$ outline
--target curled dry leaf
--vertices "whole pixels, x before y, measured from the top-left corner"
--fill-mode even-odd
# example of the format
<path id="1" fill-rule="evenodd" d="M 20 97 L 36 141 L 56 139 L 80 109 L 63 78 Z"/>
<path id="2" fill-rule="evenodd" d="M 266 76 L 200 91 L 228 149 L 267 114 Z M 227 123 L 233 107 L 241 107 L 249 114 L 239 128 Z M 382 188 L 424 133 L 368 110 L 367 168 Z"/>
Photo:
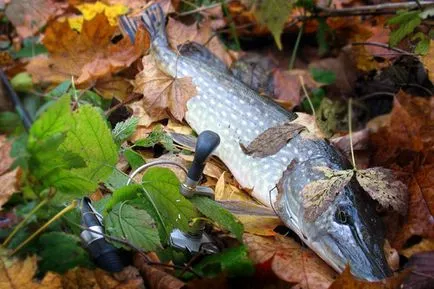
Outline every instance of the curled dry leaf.
<path id="1" fill-rule="evenodd" d="M 303 199 L 303 206 L 305 210 L 304 216 L 308 221 L 312 222 L 326 210 L 334 200 L 339 193 L 351 179 L 354 173 L 353 170 L 334 170 L 327 167 L 316 167 L 316 169 L 324 173 L 325 179 L 313 181 L 305 186 L 300 193 Z"/>
<path id="2" fill-rule="evenodd" d="M 422 58 L 422 62 L 427 69 L 429 74 L 429 77 L 432 82 L 434 82 L 434 40 L 431 39 L 430 42 L 429 46 L 429 50 L 427 54 L 423 57 Z"/>
<path id="3" fill-rule="evenodd" d="M 244 242 L 248 249 L 250 258 L 256 265 L 261 266 L 269 265 L 271 270 L 281 279 L 287 282 L 299 284 L 303 288 L 317 288 L 315 289 L 328 288 L 335 276 L 335 272 L 311 250 L 303 247 L 298 243 L 291 239 L 280 236 L 270 237 L 262 237 L 249 234 L 244 234 Z"/>
<path id="4" fill-rule="evenodd" d="M 42 41 L 50 53 L 50 57 L 44 56 L 33 57 L 27 67 L 27 71 L 32 75 L 34 81 L 39 82 L 45 81 L 50 82 L 59 83 L 74 76 L 77 84 L 82 84 L 91 82 L 111 75 L 127 67 L 140 57 L 149 46 L 149 36 L 143 29 L 139 29 L 136 36 L 136 40 L 133 46 L 129 39 L 125 38 L 113 45 L 111 40 L 117 28 L 116 26 L 111 26 L 107 17 L 103 14 L 98 14 L 91 20 L 83 22 L 81 33 L 78 33 L 72 29 L 66 21 L 62 22 L 57 21 L 53 22 L 47 27 L 45 35 Z"/>
<path id="5" fill-rule="evenodd" d="M 389 206 L 399 213 L 403 215 L 407 214 L 408 198 L 407 187 L 401 181 L 397 180 L 392 171 L 388 169 L 379 167 L 375 167 L 362 170 L 356 170 L 356 178 L 363 189 L 369 194 L 371 198 L 379 202 L 381 206 L 388 208 Z"/>
<path id="6" fill-rule="evenodd" d="M 166 118 L 168 111 L 179 121 L 182 121 L 186 110 L 186 103 L 189 99 L 197 94 L 196 88 L 192 82 L 191 77 L 178 78 L 169 76 L 160 71 L 155 61 L 151 55 L 143 57 L 143 63 L 144 69 L 136 76 L 135 83 L 135 92 L 142 93 L 144 96 L 141 101 L 145 111 L 149 114 L 152 119 L 157 120 Z"/>
<path id="7" fill-rule="evenodd" d="M 278 152 L 295 136 L 299 133 L 305 128 L 304 126 L 296 123 L 286 123 L 269 128 L 260 134 L 246 147 L 240 143 L 240 146 L 244 153 L 251 156 L 261 158 L 276 154 Z"/>

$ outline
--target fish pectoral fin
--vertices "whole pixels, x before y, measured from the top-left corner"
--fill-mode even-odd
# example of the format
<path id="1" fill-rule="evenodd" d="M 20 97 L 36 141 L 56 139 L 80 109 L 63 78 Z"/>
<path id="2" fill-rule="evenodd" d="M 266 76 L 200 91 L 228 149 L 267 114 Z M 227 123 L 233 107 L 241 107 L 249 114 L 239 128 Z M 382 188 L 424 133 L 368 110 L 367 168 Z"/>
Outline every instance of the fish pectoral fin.
<path id="1" fill-rule="evenodd" d="M 224 62 L 212 53 L 209 49 L 202 45 L 196 42 L 190 41 L 185 42 L 185 43 L 178 45 L 177 49 L 182 56 L 190 58 L 195 60 L 201 62 L 205 63 L 211 66 L 216 70 L 221 72 L 228 73 L 229 71 Z"/>

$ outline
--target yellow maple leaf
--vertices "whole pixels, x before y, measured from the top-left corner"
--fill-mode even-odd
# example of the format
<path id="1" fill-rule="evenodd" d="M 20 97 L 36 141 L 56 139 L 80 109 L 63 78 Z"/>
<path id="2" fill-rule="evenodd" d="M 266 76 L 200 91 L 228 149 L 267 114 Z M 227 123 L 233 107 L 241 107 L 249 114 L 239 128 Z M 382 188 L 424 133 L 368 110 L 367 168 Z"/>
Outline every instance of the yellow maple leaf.
<path id="1" fill-rule="evenodd" d="M 86 3 L 75 6 L 82 14 L 82 16 L 77 16 L 69 17 L 68 22 L 71 28 L 76 30 L 80 32 L 83 24 L 84 20 L 90 20 L 94 18 L 98 14 L 103 13 L 107 18 L 111 26 L 117 26 L 117 16 L 123 15 L 127 13 L 129 9 L 128 7 L 122 4 L 107 5 L 99 1 L 94 3 Z"/>

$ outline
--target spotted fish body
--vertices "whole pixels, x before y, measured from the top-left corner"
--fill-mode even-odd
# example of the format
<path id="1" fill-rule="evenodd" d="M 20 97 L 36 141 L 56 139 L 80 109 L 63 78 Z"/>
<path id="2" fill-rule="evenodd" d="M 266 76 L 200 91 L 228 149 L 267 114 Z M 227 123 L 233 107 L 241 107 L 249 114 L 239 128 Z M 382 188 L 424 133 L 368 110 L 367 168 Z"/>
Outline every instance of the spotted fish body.
<path id="1" fill-rule="evenodd" d="M 336 198 L 335 203 L 314 222 L 308 222 L 303 218 L 304 212 L 300 192 L 306 184 L 325 177 L 313 167 L 325 166 L 335 169 L 348 169 L 348 162 L 327 142 L 305 132 L 293 138 L 281 149 L 273 155 L 261 158 L 256 158 L 245 154 L 239 144 L 247 145 L 267 129 L 296 120 L 297 115 L 287 111 L 272 101 L 259 95 L 227 72 L 197 58 L 181 56 L 169 48 L 164 29 L 164 16 L 157 4 L 146 10 L 140 18 L 152 37 L 151 52 L 161 70 L 174 77 L 191 77 L 198 93 L 187 102 L 186 121 L 198 133 L 209 129 L 220 135 L 221 142 L 215 153 L 224 162 L 242 187 L 252 189 L 252 196 L 268 207 L 274 206 L 280 217 L 311 248 L 337 271 L 342 271 L 348 262 L 354 274 L 365 279 L 380 279 L 386 276 L 389 270 L 382 250 L 383 240 L 382 229 L 374 210 L 361 192 L 352 183 Z M 338 206 L 351 214 L 351 220 L 358 223 L 350 229 L 340 224 L 336 225 L 335 217 Z M 278 194 L 277 185 L 291 163 L 294 164 L 283 182 L 285 186 L 276 203 Z"/>

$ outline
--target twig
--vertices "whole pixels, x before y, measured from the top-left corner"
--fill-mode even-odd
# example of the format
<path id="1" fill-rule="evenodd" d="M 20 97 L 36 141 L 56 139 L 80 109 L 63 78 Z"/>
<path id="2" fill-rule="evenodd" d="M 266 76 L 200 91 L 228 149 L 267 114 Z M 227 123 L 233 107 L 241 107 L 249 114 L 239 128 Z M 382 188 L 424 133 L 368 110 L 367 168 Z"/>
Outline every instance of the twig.
<path id="1" fill-rule="evenodd" d="M 205 10 L 211 9 L 219 6 L 223 4 L 221 3 L 217 3 L 206 6 L 199 7 L 195 9 L 188 11 L 176 14 L 179 16 L 183 16 L 190 15 L 196 13 L 201 12 Z M 231 2 L 233 0 L 227 0 L 229 1 L 224 1 L 226 4 Z"/>
<path id="2" fill-rule="evenodd" d="M 354 153 L 353 143 L 352 136 L 352 98 L 349 98 L 348 105 L 348 118 L 349 130 L 350 148 L 352 160 L 353 168 L 355 170 L 357 170 Z"/>
<path id="3" fill-rule="evenodd" d="M 410 56 L 412 56 L 416 57 L 416 55 L 414 54 L 398 48 L 392 47 L 386 44 L 378 42 L 353 42 L 352 45 L 357 46 L 374 46 L 384 48 L 389 50 L 394 51 L 398 53 Z"/>
<path id="4" fill-rule="evenodd" d="M 333 9 L 326 7 L 321 6 L 317 7 L 321 11 L 336 15 L 349 13 L 354 12 L 372 12 L 380 10 L 392 10 L 396 11 L 398 9 L 412 9 L 420 7 L 424 8 L 431 5 L 434 5 L 433 1 L 418 1 L 418 4 L 414 1 L 407 1 L 409 2 L 389 3 L 385 3 L 374 5 L 368 5 L 362 6 L 352 7 L 337 9 Z"/>
<path id="5" fill-rule="evenodd" d="M 422 5 L 421 5 L 419 0 L 414 0 L 418 6 L 419 9 L 423 9 Z"/>

